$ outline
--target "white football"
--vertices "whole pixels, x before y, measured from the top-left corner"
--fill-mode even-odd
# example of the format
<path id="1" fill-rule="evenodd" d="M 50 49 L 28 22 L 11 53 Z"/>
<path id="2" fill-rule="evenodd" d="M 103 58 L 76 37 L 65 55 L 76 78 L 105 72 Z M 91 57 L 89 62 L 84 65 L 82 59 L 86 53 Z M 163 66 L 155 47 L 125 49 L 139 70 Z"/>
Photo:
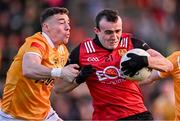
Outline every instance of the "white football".
<path id="1" fill-rule="evenodd" d="M 134 80 L 139 81 L 143 80 L 148 77 L 151 73 L 152 70 L 149 68 L 145 67 L 143 68 L 137 72 L 136 73 L 133 77 L 128 76 L 130 75 L 125 75 L 124 76 L 123 71 L 121 71 L 123 76 L 128 79 L 130 80 Z M 149 53 L 148 53 L 144 50 L 142 49 L 137 48 L 130 50 L 122 56 L 120 64 L 120 69 L 121 67 L 121 63 L 130 59 L 131 58 L 127 57 L 127 54 L 130 53 L 134 53 L 138 55 L 145 56 L 150 56 Z M 139 63 L 141 63 L 140 61 Z"/>

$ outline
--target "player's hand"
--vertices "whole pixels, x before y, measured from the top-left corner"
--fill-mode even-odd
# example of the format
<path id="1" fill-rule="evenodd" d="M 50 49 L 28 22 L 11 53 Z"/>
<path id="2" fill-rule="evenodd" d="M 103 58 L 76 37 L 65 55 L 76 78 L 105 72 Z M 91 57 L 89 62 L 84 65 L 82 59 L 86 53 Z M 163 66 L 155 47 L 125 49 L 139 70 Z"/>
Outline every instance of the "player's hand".
<path id="1" fill-rule="evenodd" d="M 81 83 L 85 82 L 85 80 L 96 70 L 94 69 L 93 68 L 91 65 L 87 65 L 83 67 L 82 67 L 79 74 L 76 78 L 76 80 L 75 80 L 77 84 L 81 84 Z"/>
<path id="2" fill-rule="evenodd" d="M 131 58 L 130 59 L 121 63 L 121 67 L 122 65 L 121 70 L 123 71 L 124 75 L 129 75 L 131 77 L 135 75 L 137 71 L 138 71 L 144 67 L 147 67 L 148 65 L 148 60 L 147 56 L 141 56 L 133 53 L 129 53 L 128 55 L 127 53 L 127 57 Z"/>
<path id="3" fill-rule="evenodd" d="M 74 79 L 76 79 L 74 78 L 78 76 L 79 72 L 78 67 L 79 69 L 79 65 L 75 64 L 70 64 L 62 68 L 62 73 L 61 71 L 62 75 L 61 78 L 66 81 L 71 82 L 73 82 Z"/>

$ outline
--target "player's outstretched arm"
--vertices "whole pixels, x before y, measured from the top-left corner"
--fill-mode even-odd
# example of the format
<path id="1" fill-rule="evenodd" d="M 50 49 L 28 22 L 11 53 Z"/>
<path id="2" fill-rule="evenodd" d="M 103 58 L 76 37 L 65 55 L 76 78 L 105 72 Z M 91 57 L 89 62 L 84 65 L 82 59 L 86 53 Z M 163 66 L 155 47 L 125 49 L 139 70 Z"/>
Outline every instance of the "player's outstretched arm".
<path id="1" fill-rule="evenodd" d="M 71 91 L 82 83 L 84 83 L 89 76 L 91 76 L 91 74 L 95 71 L 91 65 L 85 65 L 87 66 L 83 66 L 80 71 L 78 75 L 79 76 L 76 76 L 72 82 L 68 81 L 66 81 L 67 79 L 65 78 L 59 79 L 56 81 L 55 82 L 55 86 L 54 91 L 57 93 L 67 92 Z"/>
<path id="2" fill-rule="evenodd" d="M 39 56 L 35 54 L 27 53 L 23 56 L 22 67 L 22 71 L 24 76 L 29 78 L 32 79 L 38 80 L 39 79 L 43 79 L 50 78 L 51 76 L 51 68 L 49 68 L 43 65 L 41 65 L 41 61 L 42 61 L 40 56 Z"/>
<path id="3" fill-rule="evenodd" d="M 79 69 L 78 71 L 79 66 L 76 64 L 70 64 L 62 68 L 51 68 L 41 65 L 41 59 L 38 55 L 34 54 L 26 53 L 23 58 L 22 67 L 23 75 L 28 78 L 37 80 L 41 79 L 54 78 L 61 78 L 65 81 L 72 82 L 77 75 L 79 74 Z"/>
<path id="4" fill-rule="evenodd" d="M 148 57 L 148 67 L 161 71 L 168 72 L 173 70 L 173 64 L 171 62 L 158 52 L 152 49 L 148 49 L 147 51 L 151 56 Z"/>
<path id="5" fill-rule="evenodd" d="M 55 93 L 64 93 L 72 91 L 74 89 L 79 86 L 79 84 L 72 82 L 68 82 L 62 79 L 58 78 L 57 78 L 55 82 L 55 84 L 54 89 Z"/>

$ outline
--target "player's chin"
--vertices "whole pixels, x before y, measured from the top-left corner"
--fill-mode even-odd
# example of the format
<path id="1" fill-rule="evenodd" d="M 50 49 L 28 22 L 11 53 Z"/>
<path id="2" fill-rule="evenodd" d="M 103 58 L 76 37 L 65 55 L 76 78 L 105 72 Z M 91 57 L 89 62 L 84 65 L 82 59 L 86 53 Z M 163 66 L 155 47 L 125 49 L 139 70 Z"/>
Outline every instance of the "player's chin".
<path id="1" fill-rule="evenodd" d="M 63 42 L 65 44 L 67 44 L 69 41 L 69 37 L 68 39 L 64 39 Z"/>
<path id="2" fill-rule="evenodd" d="M 113 44 L 109 46 L 108 49 L 114 49 L 119 45 Z"/>

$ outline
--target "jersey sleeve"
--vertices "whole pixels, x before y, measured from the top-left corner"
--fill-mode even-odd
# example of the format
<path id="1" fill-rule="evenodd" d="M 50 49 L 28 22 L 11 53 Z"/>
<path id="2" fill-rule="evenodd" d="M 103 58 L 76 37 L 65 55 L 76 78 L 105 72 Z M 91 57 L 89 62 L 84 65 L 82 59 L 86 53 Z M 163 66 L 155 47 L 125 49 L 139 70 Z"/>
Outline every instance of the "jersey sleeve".
<path id="1" fill-rule="evenodd" d="M 46 51 L 46 47 L 45 43 L 44 43 L 41 41 L 36 40 L 36 41 L 29 42 L 29 48 L 26 49 L 26 53 L 31 53 L 39 55 L 41 58 L 44 54 L 45 56 Z"/>
<path id="2" fill-rule="evenodd" d="M 131 38 L 132 42 L 134 46 L 134 48 L 138 48 L 146 50 L 150 49 L 149 45 L 143 41 L 135 38 Z"/>
<path id="3" fill-rule="evenodd" d="M 70 54 L 68 62 L 68 64 L 79 64 L 79 55 L 80 49 L 80 45 L 78 45 L 75 49 L 74 48 Z"/>

